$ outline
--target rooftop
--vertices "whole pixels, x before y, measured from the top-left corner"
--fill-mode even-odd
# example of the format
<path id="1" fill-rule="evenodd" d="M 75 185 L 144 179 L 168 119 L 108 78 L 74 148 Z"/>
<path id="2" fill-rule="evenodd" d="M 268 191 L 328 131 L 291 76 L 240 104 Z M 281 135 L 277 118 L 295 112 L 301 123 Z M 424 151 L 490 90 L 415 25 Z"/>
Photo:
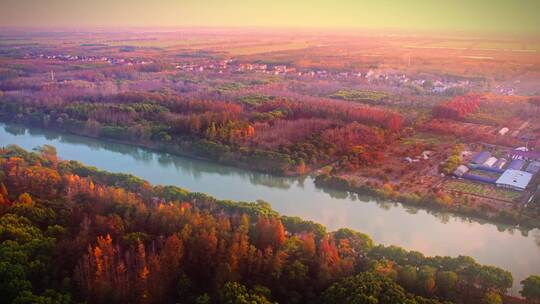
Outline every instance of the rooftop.
<path id="1" fill-rule="evenodd" d="M 513 150 L 509 152 L 509 154 L 510 156 L 515 157 L 517 156 L 527 158 L 529 159 L 540 160 L 540 153 L 536 152 L 526 151 Z"/>
<path id="2" fill-rule="evenodd" d="M 496 184 L 524 190 L 528 185 L 531 180 L 533 175 L 527 172 L 518 170 L 508 169 L 497 179 Z"/>
<path id="3" fill-rule="evenodd" d="M 482 151 L 475 155 L 472 160 L 471 163 L 478 164 L 483 164 L 490 156 L 491 158 L 491 153 L 484 151 Z"/>
<path id="4" fill-rule="evenodd" d="M 526 171 L 530 173 L 535 174 L 539 172 L 540 172 L 540 162 L 536 161 L 534 161 L 530 163 L 526 170 Z"/>
<path id="5" fill-rule="evenodd" d="M 521 170 L 525 164 L 525 161 L 520 159 L 515 159 L 510 162 L 510 163 L 507 167 L 507 169 L 517 170 Z"/>

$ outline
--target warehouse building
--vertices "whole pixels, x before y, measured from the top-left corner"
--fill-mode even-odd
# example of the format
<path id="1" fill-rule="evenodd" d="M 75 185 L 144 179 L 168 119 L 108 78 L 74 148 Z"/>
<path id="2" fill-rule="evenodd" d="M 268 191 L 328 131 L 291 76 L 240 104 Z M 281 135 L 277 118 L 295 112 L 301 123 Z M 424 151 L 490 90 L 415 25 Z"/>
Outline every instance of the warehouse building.
<path id="1" fill-rule="evenodd" d="M 538 161 L 534 161 L 530 163 L 525 171 L 530 173 L 534 175 L 535 174 L 539 172 L 540 172 L 540 162 Z"/>
<path id="2" fill-rule="evenodd" d="M 522 191 L 526 189 L 533 176 L 532 174 L 527 172 L 518 170 L 508 169 L 498 178 L 495 182 L 498 187 L 508 188 L 520 191 Z"/>
<path id="3" fill-rule="evenodd" d="M 497 180 L 498 179 L 493 177 L 480 175 L 475 174 L 465 173 L 461 178 L 473 181 L 486 183 L 490 184 L 494 184 Z"/>
<path id="4" fill-rule="evenodd" d="M 468 167 L 464 165 L 459 165 L 454 172 L 454 175 L 458 177 L 461 177 L 469 171 L 469 169 Z"/>
<path id="5" fill-rule="evenodd" d="M 475 155 L 471 161 L 471 164 L 476 165 L 482 165 L 491 157 L 491 153 L 484 151 L 482 151 Z"/>
<path id="6" fill-rule="evenodd" d="M 483 166 L 490 167 L 491 167 L 496 163 L 498 159 L 494 157 L 489 157 L 483 164 Z"/>
<path id="7" fill-rule="evenodd" d="M 497 161 L 492 167 L 500 169 L 502 169 L 507 162 L 507 160 L 503 158 L 498 159 Z"/>
<path id="8" fill-rule="evenodd" d="M 520 159 L 532 161 L 540 161 L 540 153 L 536 152 L 527 151 L 517 150 L 517 149 L 509 152 L 509 156 L 513 159 Z"/>
<path id="9" fill-rule="evenodd" d="M 507 169 L 516 170 L 520 170 L 524 167 L 525 163 L 525 161 L 521 159 L 515 159 L 511 161 L 507 168 Z"/>

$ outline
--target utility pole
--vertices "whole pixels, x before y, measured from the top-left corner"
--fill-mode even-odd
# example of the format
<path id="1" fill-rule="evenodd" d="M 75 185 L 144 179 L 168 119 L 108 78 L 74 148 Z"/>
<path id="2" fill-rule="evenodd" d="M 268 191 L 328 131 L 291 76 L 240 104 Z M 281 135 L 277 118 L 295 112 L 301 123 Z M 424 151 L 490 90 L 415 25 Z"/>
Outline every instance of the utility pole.
<path id="1" fill-rule="evenodd" d="M 55 80 L 54 76 L 54 72 L 52 69 L 50 72 L 51 81 L 54 82 Z"/>

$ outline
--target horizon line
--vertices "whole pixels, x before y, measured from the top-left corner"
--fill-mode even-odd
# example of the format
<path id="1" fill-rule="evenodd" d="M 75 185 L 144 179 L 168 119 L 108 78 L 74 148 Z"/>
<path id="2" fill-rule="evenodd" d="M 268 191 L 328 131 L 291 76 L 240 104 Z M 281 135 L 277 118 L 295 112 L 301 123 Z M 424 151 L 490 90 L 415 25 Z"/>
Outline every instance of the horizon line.
<path id="1" fill-rule="evenodd" d="M 132 25 L 126 26 L 82 26 L 78 27 L 70 26 L 29 26 L 25 25 L 21 26 L 0 25 L 0 32 L 12 32 L 45 33 L 64 32 L 68 33 L 103 32 L 119 33 L 123 32 L 159 33 L 171 33 L 190 30 L 196 31 L 198 30 L 215 31 L 232 30 L 241 32 L 260 31 L 264 31 L 267 33 L 278 33 L 284 31 L 293 31 L 297 33 L 315 34 L 314 31 L 319 32 L 318 34 L 340 34 L 344 35 L 361 34 L 411 35 L 428 36 L 441 36 L 446 37 L 450 36 L 465 37 L 474 37 L 491 38 L 496 35 L 498 39 L 507 38 L 527 38 L 540 39 L 540 33 L 521 33 L 517 34 L 511 31 L 480 31 L 446 30 L 406 29 L 394 28 L 390 27 L 386 28 L 377 28 L 342 26 L 329 26 L 325 27 L 309 26 L 234 26 L 230 25 L 216 26 L 187 25 L 139 26 Z"/>

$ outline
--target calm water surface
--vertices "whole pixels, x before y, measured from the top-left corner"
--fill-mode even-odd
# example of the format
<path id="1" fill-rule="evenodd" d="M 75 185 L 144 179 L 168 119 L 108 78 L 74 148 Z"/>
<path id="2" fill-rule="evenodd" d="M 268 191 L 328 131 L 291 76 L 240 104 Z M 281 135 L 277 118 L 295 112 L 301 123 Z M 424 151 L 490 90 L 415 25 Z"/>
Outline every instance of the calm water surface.
<path id="1" fill-rule="evenodd" d="M 382 203 L 341 191 L 323 190 L 315 187 L 312 177 L 298 178 L 277 177 L 202 161 L 160 153 L 125 145 L 43 130 L 0 123 L 0 146 L 15 144 L 27 149 L 46 144 L 54 145 L 62 159 L 73 159 L 108 171 L 130 173 L 143 178 L 155 184 L 173 184 L 192 191 L 207 193 L 217 198 L 247 201 L 264 200 L 270 202 L 273 208 L 282 214 L 300 217 L 322 223 L 330 230 L 346 227 L 369 234 L 376 242 L 388 245 L 397 245 L 407 249 L 420 251 L 427 255 L 470 255 L 481 263 L 500 267 L 511 271 L 514 277 L 514 286 L 512 293 L 516 294 L 520 287 L 519 281 L 531 274 L 540 274 L 540 230 L 533 230 L 526 235 L 518 230 L 505 230 L 495 225 L 444 214 L 433 214 L 396 203 Z"/>

